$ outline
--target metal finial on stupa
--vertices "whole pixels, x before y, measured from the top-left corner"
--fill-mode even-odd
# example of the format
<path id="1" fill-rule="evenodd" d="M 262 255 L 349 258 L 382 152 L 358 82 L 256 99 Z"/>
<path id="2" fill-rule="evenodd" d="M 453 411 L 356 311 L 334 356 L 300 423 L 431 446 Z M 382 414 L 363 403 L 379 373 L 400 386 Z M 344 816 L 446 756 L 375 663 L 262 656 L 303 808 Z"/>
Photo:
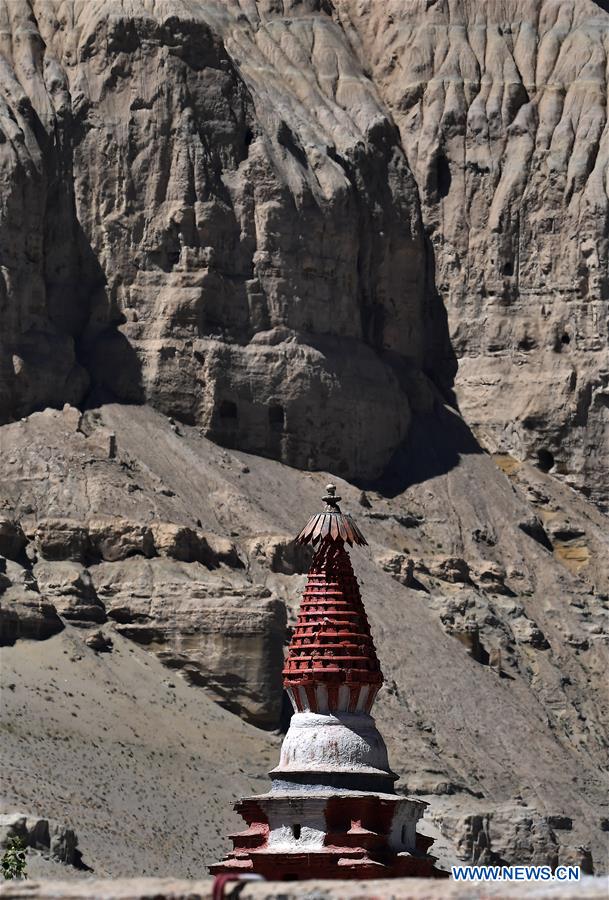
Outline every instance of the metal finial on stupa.
<path id="1" fill-rule="evenodd" d="M 367 545 L 367 542 L 359 528 L 350 515 L 341 512 L 339 503 L 342 498 L 336 495 L 336 486 L 330 483 L 326 488 L 326 493 L 322 499 L 325 504 L 325 510 L 312 516 L 294 541 L 300 544 L 312 543 L 315 547 L 320 541 L 336 542 L 340 541 L 352 545 Z"/>

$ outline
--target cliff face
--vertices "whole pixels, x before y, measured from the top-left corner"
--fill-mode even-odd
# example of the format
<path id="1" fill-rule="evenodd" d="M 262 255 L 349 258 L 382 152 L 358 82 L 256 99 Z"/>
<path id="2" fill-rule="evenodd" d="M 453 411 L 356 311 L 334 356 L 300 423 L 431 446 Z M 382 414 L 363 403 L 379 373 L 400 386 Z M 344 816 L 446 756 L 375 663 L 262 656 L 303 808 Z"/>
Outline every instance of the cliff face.
<path id="1" fill-rule="evenodd" d="M 609 300 L 606 79 L 609 16 L 592 0 L 479 2 L 309 2 L 83 3 L 12 0 L 1 7 L 3 70 L 2 306 L 4 317 L 0 412 L 5 420 L 42 406 L 105 400 L 148 401 L 167 414 L 201 426 L 211 439 L 308 468 L 324 467 L 349 477 L 376 478 L 407 434 L 412 410 L 431 403 L 427 374 L 448 393 L 459 361 L 455 392 L 460 409 L 486 448 L 535 459 L 606 505 L 608 392 L 607 307 Z"/>
<path id="2" fill-rule="evenodd" d="M 448 311 L 452 344 L 459 363 L 455 389 L 460 409 L 485 447 L 540 461 L 541 466 L 563 476 L 607 507 L 607 434 L 609 398 L 608 304 L 609 298 L 609 238 L 607 88 L 609 14 L 594 0 L 511 0 L 483 3 L 472 0 L 360 2 L 337 0 L 339 16 L 400 129 L 402 143 L 418 185 L 425 228 L 431 240 L 437 287 Z"/>
<path id="3" fill-rule="evenodd" d="M 404 789 L 428 797 L 449 858 L 578 862 L 578 846 L 591 847 L 598 868 L 605 866 L 606 790 L 599 773 L 607 752 L 607 531 L 605 515 L 608 455 L 606 55 L 609 15 L 591 0 L 373 2 L 364 0 L 166 0 L 0 0 L 0 637 L 21 693 L 7 687 L 7 767 L 27 743 L 30 763 L 15 772 L 10 801 L 61 819 L 63 793 L 80 798 L 95 735 L 108 759 L 92 790 L 103 797 L 119 752 L 92 713 L 98 701 L 112 724 L 115 684 L 147 664 L 152 655 L 249 723 L 271 729 L 280 723 L 282 652 L 307 560 L 296 558 L 289 537 L 315 507 L 327 476 L 298 470 L 325 469 L 346 479 L 339 488 L 370 539 L 371 555 L 357 562 L 387 680 L 378 709 Z M 229 809 L 232 776 L 261 774 L 254 748 L 271 745 L 261 733 L 217 710 L 218 740 L 198 765 L 201 735 L 190 728 L 189 688 L 180 681 L 178 769 L 158 803 L 149 761 L 156 738 L 143 726 L 128 739 L 135 760 L 112 804 L 94 813 L 77 801 L 71 815 L 94 865 L 111 866 L 103 836 L 119 813 L 139 848 L 112 871 L 165 871 L 222 854 L 210 814 L 192 848 L 169 847 L 157 829 L 175 790 L 183 800 L 202 790 L 188 828 L 208 801 Z M 69 652 L 68 678 L 87 670 L 83 707 L 73 721 L 72 696 L 57 688 L 53 718 L 37 695 L 37 742 L 20 716 L 39 668 L 57 666 Z M 54 753 L 57 734 L 71 737 L 57 759 L 60 776 L 31 779 L 40 759 Z M 214 780 L 200 774 L 234 740 L 237 754 Z M 154 695 L 159 666 L 154 658 L 141 696 Z M 171 766 L 173 725 L 161 737 Z M 130 711 L 120 707 L 117 727 L 126 729 Z M 442 403 L 458 404 L 466 423 Z"/>
<path id="4" fill-rule="evenodd" d="M 0 411 L 5 420 L 45 405 L 96 400 L 149 401 L 166 413 L 200 425 L 212 439 L 308 468 L 324 467 L 349 477 L 376 478 L 407 434 L 412 409 L 431 404 L 427 374 L 446 392 L 451 390 L 458 356 L 457 402 L 484 446 L 537 460 L 606 504 L 608 252 L 606 86 L 608 15 L 593 2 L 396 2 L 170 3 L 40 3 L 16 0 L 3 6 L 3 311 Z"/>
<path id="5" fill-rule="evenodd" d="M 114 398 L 124 401 L 148 401 L 167 414 L 198 425 L 215 440 L 308 468 L 326 467 L 351 476 L 377 477 L 408 431 L 411 392 L 420 404 L 422 367 L 429 358 L 426 335 L 442 334 L 442 317 L 436 328 L 426 290 L 424 241 L 416 188 L 395 128 L 370 80 L 364 75 L 340 27 L 318 6 L 295 4 L 295 19 L 249 9 L 250 19 L 235 5 L 115 3 L 111 4 L 9 3 L 4 6 L 6 91 L 4 169 L 11 188 L 3 193 L 3 235 L 13 257 L 5 301 L 9 327 L 4 334 L 3 413 L 5 419 L 42 405 Z M 357 398 L 355 415 L 345 415 L 349 398 Z"/>

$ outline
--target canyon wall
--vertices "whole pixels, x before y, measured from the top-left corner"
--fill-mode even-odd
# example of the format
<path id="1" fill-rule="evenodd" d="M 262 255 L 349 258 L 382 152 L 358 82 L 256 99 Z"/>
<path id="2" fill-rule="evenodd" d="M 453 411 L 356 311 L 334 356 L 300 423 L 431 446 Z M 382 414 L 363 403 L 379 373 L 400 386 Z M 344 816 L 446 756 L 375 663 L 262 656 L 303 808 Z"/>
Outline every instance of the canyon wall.
<path id="1" fill-rule="evenodd" d="M 484 4 L 468 0 L 375 4 L 369 0 L 165 3 L 124 0 L 110 4 L 13 0 L 0 6 L 2 29 L 2 315 L 0 413 L 5 421 L 46 405 L 144 401 L 183 421 L 199 424 L 211 439 L 297 465 L 364 479 L 377 478 L 407 434 L 413 411 L 433 404 L 431 382 L 456 403 L 485 448 L 530 458 L 606 505 L 608 420 L 607 305 L 609 301 L 606 80 L 609 16 L 594 0 L 513 0 Z"/>
<path id="2" fill-rule="evenodd" d="M 425 797 L 444 860 L 587 861 L 606 869 L 607 644 L 608 306 L 606 78 L 609 14 L 594 0 L 387 0 L 0 0 L 0 639 L 11 675 L 3 692 L 5 793 L 14 809 L 71 821 L 96 871 L 196 874 L 220 855 L 234 793 L 250 791 L 274 760 L 282 710 L 282 656 L 307 563 L 289 539 L 315 509 L 331 472 L 371 547 L 355 560 L 387 680 L 377 708 L 402 790 Z M 187 832 L 193 845 L 166 839 Z"/>
<path id="3" fill-rule="evenodd" d="M 4 156 L 3 237 L 10 255 L 5 282 L 7 327 L 4 334 L 2 408 L 4 420 L 47 404 L 145 401 L 182 421 L 199 424 L 211 439 L 308 468 L 326 467 L 350 476 L 377 477 L 406 435 L 412 403 L 429 403 L 422 372 L 445 319 L 428 300 L 425 246 L 416 187 L 394 125 L 339 26 L 321 9 L 295 4 L 295 20 L 252 12 L 252 21 L 231 4 L 24 3 L 4 5 L 6 95 Z"/>
<path id="4" fill-rule="evenodd" d="M 362 2 L 336 0 L 339 17 L 399 128 L 407 159 L 417 181 L 426 234 L 430 240 L 437 288 L 448 312 L 452 345 L 459 362 L 455 391 L 461 412 L 486 448 L 530 459 L 576 486 L 606 508 L 609 412 L 609 237 L 607 87 L 609 16 L 603 4 L 587 0 L 511 0 L 483 3 L 472 0 Z"/>

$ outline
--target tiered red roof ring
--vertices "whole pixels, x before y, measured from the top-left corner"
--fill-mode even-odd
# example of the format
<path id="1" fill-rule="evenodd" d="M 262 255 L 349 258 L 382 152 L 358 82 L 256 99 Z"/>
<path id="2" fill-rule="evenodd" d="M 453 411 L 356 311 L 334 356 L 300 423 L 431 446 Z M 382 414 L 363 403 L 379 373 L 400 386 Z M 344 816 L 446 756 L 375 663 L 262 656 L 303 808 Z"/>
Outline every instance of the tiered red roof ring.
<path id="1" fill-rule="evenodd" d="M 296 710 L 316 712 L 340 711 L 369 712 L 383 679 L 357 582 L 344 543 L 366 545 L 366 540 L 350 517 L 340 512 L 334 486 L 330 485 L 324 498 L 326 511 L 312 517 L 296 539 L 297 543 L 310 543 L 317 545 L 290 645 L 284 670 L 284 684 Z"/>

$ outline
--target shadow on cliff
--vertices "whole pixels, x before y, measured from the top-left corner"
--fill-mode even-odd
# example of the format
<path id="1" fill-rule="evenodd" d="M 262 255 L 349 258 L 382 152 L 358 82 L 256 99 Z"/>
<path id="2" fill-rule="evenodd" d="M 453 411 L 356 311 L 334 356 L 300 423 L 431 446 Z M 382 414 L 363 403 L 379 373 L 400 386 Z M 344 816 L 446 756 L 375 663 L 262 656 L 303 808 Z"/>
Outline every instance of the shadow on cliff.
<path id="1" fill-rule="evenodd" d="M 141 363 L 135 349 L 119 328 L 127 321 L 115 300 L 109 293 L 106 277 L 93 248 L 81 226 L 77 221 L 77 237 L 79 252 L 81 282 L 84 302 L 88 304 L 88 318 L 86 326 L 76 341 L 76 354 L 78 362 L 88 372 L 90 379 L 90 388 L 80 405 L 85 409 L 112 402 L 135 404 L 143 404 L 145 400 Z"/>
<path id="2" fill-rule="evenodd" d="M 434 409 L 426 413 L 416 413 L 413 418 L 406 441 L 396 451 L 382 476 L 373 482 L 357 483 L 362 489 L 373 490 L 389 498 L 395 497 L 414 485 L 446 473 L 459 465 L 461 457 L 468 454 L 480 454 L 484 452 L 467 425 L 454 409 L 438 401 Z"/>
<path id="3" fill-rule="evenodd" d="M 458 360 L 451 341 L 447 310 L 442 297 L 436 286 L 436 259 L 432 241 L 425 235 L 426 278 L 425 346 L 423 372 L 435 388 L 437 395 L 431 411 L 415 412 L 405 442 L 397 449 L 381 477 L 372 482 L 357 482 L 362 488 L 374 490 L 387 497 L 395 497 L 414 485 L 444 474 L 458 466 L 462 456 L 468 454 L 480 454 L 484 452 L 460 414 L 454 387 L 458 366 Z M 403 383 L 404 391 L 409 394 L 407 383 Z M 399 378 L 399 366 L 395 368 Z"/>
<path id="4" fill-rule="evenodd" d="M 458 368 L 458 360 L 451 340 L 447 309 L 436 283 L 436 259 L 433 244 L 429 236 L 425 234 L 426 284 L 425 358 L 423 369 L 425 374 L 435 386 L 448 404 L 458 411 L 458 404 L 454 388 L 454 384 Z"/>

